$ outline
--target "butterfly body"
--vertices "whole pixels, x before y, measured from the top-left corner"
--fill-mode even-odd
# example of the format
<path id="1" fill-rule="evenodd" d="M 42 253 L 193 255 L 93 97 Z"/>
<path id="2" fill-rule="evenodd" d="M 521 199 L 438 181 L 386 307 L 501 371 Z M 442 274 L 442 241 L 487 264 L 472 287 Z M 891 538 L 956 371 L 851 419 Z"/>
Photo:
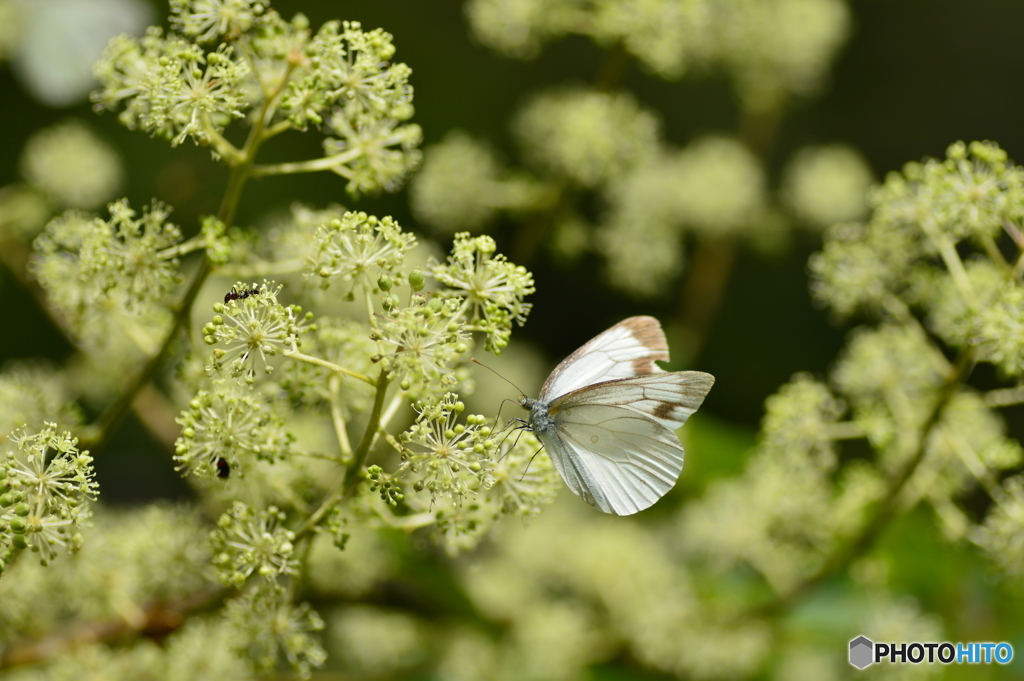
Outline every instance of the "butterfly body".
<path id="1" fill-rule="evenodd" d="M 545 382 L 538 399 L 522 398 L 519 403 L 529 411 L 528 422 L 569 488 L 588 503 L 607 513 L 629 515 L 650 507 L 673 487 L 682 469 L 684 452 L 675 432 L 700 405 L 713 384 L 715 378 L 703 372 L 664 372 L 654 362 L 668 360 L 668 345 L 659 323 L 652 317 L 630 317 L 598 335 L 560 363 Z"/>

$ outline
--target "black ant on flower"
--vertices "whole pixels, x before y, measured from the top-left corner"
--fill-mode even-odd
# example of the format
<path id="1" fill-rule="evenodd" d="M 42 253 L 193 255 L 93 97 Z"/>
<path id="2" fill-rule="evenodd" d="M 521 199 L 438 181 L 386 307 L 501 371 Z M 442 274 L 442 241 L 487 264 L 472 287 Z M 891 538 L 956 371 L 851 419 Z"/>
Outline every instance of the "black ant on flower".
<path id="1" fill-rule="evenodd" d="M 236 300 L 241 300 L 251 296 L 260 294 L 260 290 L 256 288 L 244 289 L 241 291 L 237 291 L 235 287 L 232 288 L 224 297 L 224 302 L 226 305 L 229 301 Z"/>

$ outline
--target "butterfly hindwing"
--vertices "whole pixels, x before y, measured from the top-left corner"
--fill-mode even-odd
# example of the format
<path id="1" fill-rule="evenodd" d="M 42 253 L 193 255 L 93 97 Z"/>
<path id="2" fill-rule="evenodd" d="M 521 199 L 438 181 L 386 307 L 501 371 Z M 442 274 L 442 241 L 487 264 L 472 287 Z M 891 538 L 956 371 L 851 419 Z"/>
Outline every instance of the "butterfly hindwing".
<path id="1" fill-rule="evenodd" d="M 559 412 L 554 427 L 559 437 L 542 439 L 560 471 L 573 491 L 603 512 L 630 515 L 651 506 L 674 486 L 683 465 L 684 451 L 674 432 L 645 416 L 625 407 L 600 404 L 579 404 Z"/>
<path id="2" fill-rule="evenodd" d="M 611 327 L 586 343 L 561 362 L 550 375 L 541 390 L 540 399 L 550 401 L 579 387 L 607 381 L 663 372 L 654 362 L 669 360 L 667 341 L 658 321 L 652 317 L 638 316 L 628 318 Z"/>
<path id="3" fill-rule="evenodd" d="M 576 404 L 595 403 L 620 406 L 639 412 L 673 431 L 681 427 L 700 406 L 713 385 L 715 377 L 703 372 L 687 371 L 683 372 L 663 372 L 602 383 L 581 388 L 552 401 L 552 407 L 560 409 Z"/>

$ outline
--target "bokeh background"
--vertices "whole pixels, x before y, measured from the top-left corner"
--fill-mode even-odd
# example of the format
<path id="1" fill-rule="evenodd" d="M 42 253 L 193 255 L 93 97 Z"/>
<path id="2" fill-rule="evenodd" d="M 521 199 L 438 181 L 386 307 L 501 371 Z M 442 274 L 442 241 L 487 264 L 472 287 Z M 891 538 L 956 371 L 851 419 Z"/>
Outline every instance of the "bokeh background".
<path id="1" fill-rule="evenodd" d="M 954 140 L 994 140 L 1018 161 L 1024 157 L 1024 54 L 1019 46 L 1024 4 L 1010 0 L 849 0 L 850 34 L 831 66 L 826 84 L 816 95 L 789 100 L 763 150 L 769 187 L 778 188 L 783 165 L 803 146 L 843 143 L 860 153 L 877 179 L 913 160 L 941 155 Z M 625 294 L 605 278 L 596 256 L 587 255 L 569 267 L 540 249 L 525 264 L 533 271 L 538 289 L 529 323 L 514 338 L 532 350 L 527 358 L 534 386 L 552 365 L 600 330 L 630 314 L 650 314 L 664 320 L 678 365 L 714 373 L 717 383 L 694 422 L 680 494 L 698 494 L 712 479 L 741 471 L 746 450 L 753 444 L 765 399 L 799 370 L 823 376 L 835 358 L 848 328 L 814 305 L 808 291 L 807 258 L 821 246 L 817 232 L 796 229 L 771 250 L 737 243 L 704 337 L 694 345 L 673 323 L 686 314 L 685 275 L 661 294 L 641 301 Z M 547 45 L 535 59 L 523 61 L 498 55 L 471 37 L 462 2 L 411 0 L 274 0 L 273 7 L 286 17 L 303 11 L 314 27 L 332 18 L 359 20 L 365 28 L 381 27 L 393 34 L 399 60 L 413 67 L 416 115 L 427 149 L 455 129 L 487 141 L 509 160 L 517 156 L 509 115 L 535 94 L 558 84 L 595 82 L 609 55 L 586 38 L 571 36 Z M 8 59 L 0 73 L 0 187 L 23 181 L 19 165 L 25 142 L 35 131 L 68 118 L 82 119 L 117 150 L 127 170 L 121 193 L 138 206 L 155 197 L 174 206 L 174 220 L 189 232 L 201 215 L 215 213 L 228 174 L 202 149 L 186 143 L 177 148 L 118 125 L 115 114 L 94 115 L 86 96 L 46 94 L 33 80 L 61 67 L 61 33 L 55 28 L 8 36 Z M 881 549 L 899 557 L 890 588 L 918 599 L 928 611 L 939 613 L 954 633 L 968 616 L 947 600 L 952 589 L 965 580 L 981 591 L 993 584 L 981 563 L 942 546 L 926 513 L 909 517 L 884 535 Z M 661 118 L 664 141 L 680 147 L 706 134 L 736 134 L 743 121 L 733 88 L 722 74 L 696 72 L 679 81 L 663 81 L 629 62 L 619 83 Z M 296 201 L 316 206 L 337 203 L 373 214 L 394 216 L 405 228 L 432 234 L 413 214 L 407 191 L 352 200 L 339 177 L 324 173 L 253 182 L 247 188 L 237 215 L 240 225 L 257 225 Z M 190 495 L 165 453 L 130 419 L 97 465 L 105 504 L 126 505 L 160 498 L 179 499 Z M 17 277 L 0 268 L 0 303 L 3 308 L 0 361 L 41 356 L 64 363 L 71 350 Z M 450 609 L 445 578 L 420 577 L 432 599 L 418 605 L 425 611 Z M 500 218 L 488 227 L 504 253 L 516 251 L 517 225 Z M 1024 667 L 1016 663 L 1012 669 L 948 670 L 949 678 L 1021 677 Z M 306 151 L 269 147 L 269 155 L 316 156 L 314 136 L 291 136 L 280 144 L 310 145 Z M 629 658 L 611 661 L 602 673 L 608 678 L 628 678 L 635 666 Z M 163 2 L 138 2 L 139 16 L 159 20 L 168 10 Z M 1024 637 L 1017 631 L 989 631 L 992 640 L 1016 640 L 1024 657 Z M 78 2 L 83 18 L 103 2 Z M 1010 422 L 1011 433 L 1024 437 L 1024 424 Z M 714 461 L 700 452 L 716 452 Z"/>

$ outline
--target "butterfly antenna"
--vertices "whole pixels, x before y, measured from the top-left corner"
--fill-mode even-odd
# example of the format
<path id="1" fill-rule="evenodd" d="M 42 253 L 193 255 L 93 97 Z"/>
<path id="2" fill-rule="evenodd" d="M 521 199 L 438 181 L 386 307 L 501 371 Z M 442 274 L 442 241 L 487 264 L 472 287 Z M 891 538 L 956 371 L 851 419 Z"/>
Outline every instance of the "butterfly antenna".
<path id="1" fill-rule="evenodd" d="M 471 361 L 487 369 L 496 375 L 500 378 L 516 388 L 520 395 L 525 396 L 525 393 L 521 389 L 508 379 L 492 368 L 480 362 L 474 358 L 471 358 Z"/>
<path id="2" fill-rule="evenodd" d="M 517 389 L 521 399 L 525 397 L 525 393 L 515 384 L 492 368 L 480 362 L 474 358 L 471 358 L 471 361 L 487 369 Z M 493 428 L 497 429 L 497 424 L 500 418 L 500 414 L 505 402 L 513 401 L 515 400 L 505 399 L 502 402 L 497 415 L 496 416 Z M 508 427 L 509 424 L 507 424 L 502 430 Z"/>

